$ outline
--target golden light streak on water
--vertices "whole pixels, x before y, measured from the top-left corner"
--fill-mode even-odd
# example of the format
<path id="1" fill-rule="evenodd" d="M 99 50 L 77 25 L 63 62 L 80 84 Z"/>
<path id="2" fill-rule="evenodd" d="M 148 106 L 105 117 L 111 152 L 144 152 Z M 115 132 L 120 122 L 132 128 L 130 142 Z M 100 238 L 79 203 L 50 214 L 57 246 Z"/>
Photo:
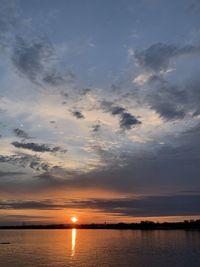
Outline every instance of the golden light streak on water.
<path id="1" fill-rule="evenodd" d="M 72 239 L 71 250 L 71 256 L 73 257 L 75 254 L 76 238 L 76 230 L 74 227 L 72 230 L 72 237 L 71 241 Z"/>

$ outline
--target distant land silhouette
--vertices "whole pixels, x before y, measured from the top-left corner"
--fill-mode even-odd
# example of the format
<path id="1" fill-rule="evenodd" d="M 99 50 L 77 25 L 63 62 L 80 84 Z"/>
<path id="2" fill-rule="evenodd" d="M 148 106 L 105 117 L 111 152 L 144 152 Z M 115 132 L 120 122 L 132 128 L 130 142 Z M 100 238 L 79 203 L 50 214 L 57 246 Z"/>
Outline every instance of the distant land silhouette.
<path id="1" fill-rule="evenodd" d="M 175 230 L 179 229 L 186 230 L 200 230 L 200 219 L 198 220 L 186 220 L 182 222 L 164 222 L 162 223 L 150 221 L 142 221 L 139 223 L 122 223 L 124 222 L 113 224 L 106 224 L 108 223 L 100 224 L 58 224 L 38 225 L 29 225 L 7 226 L 0 226 L 0 229 L 53 229 L 74 229 L 72 228 L 81 229 L 105 229 L 136 230 Z"/>

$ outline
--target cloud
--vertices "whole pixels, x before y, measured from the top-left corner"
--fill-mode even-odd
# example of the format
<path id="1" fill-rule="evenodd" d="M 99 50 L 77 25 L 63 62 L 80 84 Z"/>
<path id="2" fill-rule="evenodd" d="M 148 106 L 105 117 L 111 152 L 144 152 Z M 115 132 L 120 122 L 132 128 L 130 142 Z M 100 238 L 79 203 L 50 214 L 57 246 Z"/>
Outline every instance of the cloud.
<path id="1" fill-rule="evenodd" d="M 121 128 L 126 130 L 130 130 L 133 126 L 141 124 L 141 121 L 140 121 L 134 116 L 127 112 L 123 112 L 121 115 L 120 122 L 120 126 Z"/>
<path id="2" fill-rule="evenodd" d="M 113 199 L 106 200 L 102 199 L 93 199 L 84 201 L 80 201 L 72 202 L 72 208 L 88 208 L 98 210 L 104 213 L 108 213 L 117 214 L 122 216 L 139 217 L 167 216 L 177 216 L 196 215 L 200 215 L 200 206 L 199 208 L 200 195 L 195 195 L 179 195 L 157 196 L 148 196 L 140 198 L 134 199 L 135 198 Z"/>
<path id="3" fill-rule="evenodd" d="M 43 77 L 43 81 L 48 84 L 53 86 L 57 86 L 62 85 L 65 83 L 65 79 L 61 76 L 63 75 L 56 74 L 54 73 L 51 73 L 47 74 L 47 75 Z"/>
<path id="4" fill-rule="evenodd" d="M 92 90 L 91 88 L 83 88 L 79 91 L 80 95 L 84 96 L 90 93 Z"/>
<path id="5" fill-rule="evenodd" d="M 48 39 L 44 38 L 37 38 L 31 41 L 27 41 L 23 38 L 21 36 L 17 36 L 14 44 L 11 59 L 18 72 L 28 78 L 31 82 L 42 85 L 43 83 L 54 87 L 66 84 L 66 82 L 70 82 L 74 80 L 74 75 L 70 71 L 65 73 L 61 73 L 58 69 L 56 58 L 56 52 L 53 46 Z"/>
<path id="6" fill-rule="evenodd" d="M 51 216 L 42 216 L 34 215 L 16 214 L 10 214 L 4 213 L 6 214 L 1 214 L 0 225 L 13 225 L 15 226 L 19 224 L 20 225 L 21 225 L 25 222 L 30 222 L 30 225 L 34 220 L 34 223 L 39 224 L 43 223 L 48 221 L 48 222 L 53 219 L 55 219 L 55 217 Z"/>
<path id="7" fill-rule="evenodd" d="M 40 157 L 34 155 L 30 155 L 22 153 L 18 153 L 13 155 L 7 156 L 0 155 L 0 163 L 7 163 L 25 168 L 26 167 L 28 167 L 36 171 L 49 171 L 51 168 L 51 166 L 47 163 L 43 161 Z"/>
<path id="8" fill-rule="evenodd" d="M 200 158 L 200 144 L 199 140 L 200 126 L 194 128 L 174 136 L 173 134 L 165 140 L 165 144 L 159 145 L 159 140 L 152 141 L 149 148 L 144 145 L 140 145 L 138 149 L 132 150 L 131 146 L 129 151 L 125 150 L 115 151 L 106 146 L 101 146 L 94 143 L 91 149 L 100 159 L 99 165 L 92 169 L 82 171 L 78 169 L 74 170 L 63 168 L 62 172 L 53 171 L 55 166 L 49 163 L 37 156 L 32 156 L 22 153 L 9 156 L 0 156 L 0 162 L 23 167 L 28 167 L 34 170 L 43 173 L 38 177 L 31 177 L 32 180 L 27 183 L 23 181 L 19 185 L 5 184 L 0 186 L 0 191 L 5 192 L 9 192 L 14 188 L 18 188 L 19 192 L 30 192 L 35 193 L 39 191 L 42 192 L 46 190 L 49 192 L 60 189 L 73 192 L 77 190 L 85 191 L 90 189 L 95 190 L 104 190 L 112 192 L 116 192 L 122 194 L 154 193 L 173 192 L 179 190 L 192 190 L 200 188 L 198 166 Z M 19 182 L 16 179 L 16 184 Z"/>
<path id="9" fill-rule="evenodd" d="M 29 139 L 33 138 L 31 137 L 24 131 L 18 128 L 14 128 L 16 129 L 13 129 L 13 133 L 16 135 L 14 136 L 25 139 Z"/>
<path id="10" fill-rule="evenodd" d="M 29 209 L 46 210 L 51 210 L 62 209 L 62 205 L 56 204 L 52 201 L 51 200 L 35 201 L 37 200 L 16 201 L 10 200 L 12 201 L 0 201 L 0 209 Z"/>
<path id="11" fill-rule="evenodd" d="M 45 144 L 29 143 L 19 142 L 15 141 L 15 142 L 10 143 L 17 148 L 21 148 L 31 150 L 35 152 L 60 152 L 65 153 L 68 151 L 66 150 L 65 150 L 59 147 L 60 146 L 50 147 L 49 145 Z"/>
<path id="12" fill-rule="evenodd" d="M 200 56 L 200 47 L 188 46 L 179 47 L 174 45 L 158 44 L 160 45 L 154 45 L 152 50 L 152 46 L 136 55 L 136 56 L 140 62 L 140 65 L 146 69 L 148 67 L 148 72 L 146 71 L 137 76 L 134 80 L 135 83 L 140 85 L 138 90 L 134 91 L 133 95 L 138 104 L 149 107 L 153 110 L 165 120 L 169 121 L 172 120 L 182 120 L 186 117 L 197 117 L 200 113 L 200 92 L 199 88 L 200 84 L 198 69 L 195 64 L 191 72 L 187 70 L 188 67 L 186 63 L 183 69 L 178 63 L 177 67 L 177 74 L 174 72 L 172 76 L 166 75 L 161 71 L 168 69 L 169 60 L 173 57 L 177 57 L 181 55 L 191 55 L 196 54 L 197 60 Z M 196 61 L 190 57 L 189 63 L 196 64 Z M 170 47 L 169 51 L 173 50 L 173 53 L 163 52 Z M 155 61 L 159 67 L 155 67 Z M 181 81 L 179 78 L 180 73 L 181 75 Z M 179 71 L 184 71 L 184 74 Z"/>
<path id="13" fill-rule="evenodd" d="M 112 115 L 122 115 L 124 113 L 125 109 L 123 107 L 117 106 L 111 106 L 109 110 L 110 111 Z"/>
<path id="14" fill-rule="evenodd" d="M 105 213 L 116 215 L 134 217 L 174 216 L 200 215 L 200 208 L 199 204 L 200 200 L 200 194 L 174 194 L 176 195 L 152 196 L 148 196 L 137 198 L 106 199 L 84 199 L 86 200 L 74 199 L 62 200 L 62 202 L 45 199 L 46 200 L 0 200 L 0 209 L 5 210 L 13 209 L 20 210 L 32 209 L 41 210 L 60 210 L 69 208 L 78 209 L 90 209 Z"/>
<path id="15" fill-rule="evenodd" d="M 87 188 L 95 188 L 107 190 L 114 192 L 127 193 L 134 193 L 141 192 L 145 193 L 150 192 L 162 192 L 166 190 L 169 192 L 174 192 L 174 190 L 189 190 L 200 188 L 198 165 L 200 152 L 200 144 L 199 139 L 200 127 L 196 127 L 193 131 L 181 134 L 177 137 L 169 136 L 166 144 L 160 145 L 156 141 L 150 144 L 154 150 L 149 150 L 141 146 L 139 153 L 132 151 L 129 153 L 120 152 L 119 154 L 113 154 L 108 151 L 104 150 L 100 147 L 93 147 L 107 164 L 105 168 L 102 161 L 102 167 L 101 167 L 81 175 L 74 175 L 74 179 L 66 180 L 66 187 L 71 188 L 80 188 L 83 190 Z"/>
<path id="16" fill-rule="evenodd" d="M 8 47 L 11 52 L 10 59 L 19 74 L 24 76 L 32 82 L 38 85 L 48 85 L 53 87 L 57 86 L 66 85 L 66 83 L 74 81 L 75 76 L 71 71 L 67 71 L 64 73 L 61 71 L 58 65 L 58 60 L 56 57 L 56 51 L 52 44 L 48 38 L 35 36 L 33 35 L 32 40 L 30 37 L 32 33 L 32 27 L 30 22 L 30 18 L 23 18 L 21 15 L 21 11 L 15 0 L 8 1 L 2 0 L 0 14 L 0 31 L 1 47 Z M 29 36 L 26 35 L 24 26 L 28 24 L 28 30 L 30 34 Z M 23 35 L 20 33 L 23 32 Z"/>
<path id="17" fill-rule="evenodd" d="M 98 132 L 99 132 L 101 128 L 100 120 L 99 122 L 98 120 L 98 122 L 94 124 L 91 126 L 92 130 L 92 132 L 95 132 L 93 133 Z"/>
<path id="18" fill-rule="evenodd" d="M 83 114 L 82 115 L 81 111 L 76 110 L 78 111 L 74 111 L 73 110 L 72 115 L 78 119 L 84 119 L 85 118 Z"/>
<path id="19" fill-rule="evenodd" d="M 15 172 L 5 171 L 7 172 L 3 171 L 0 171 L 0 177 L 6 177 L 13 176 L 22 175 L 26 173 L 20 172 Z"/>
<path id="20" fill-rule="evenodd" d="M 162 117 L 167 120 L 182 119 L 189 114 L 194 117 L 200 115 L 200 106 L 199 102 L 200 98 L 200 90 L 199 92 L 200 80 L 198 76 L 192 79 L 185 81 L 184 84 L 177 83 L 173 83 L 167 80 L 162 77 L 155 75 L 153 75 L 150 79 L 148 83 L 148 91 L 143 94 L 140 100 L 146 103 Z"/>
<path id="21" fill-rule="evenodd" d="M 138 51 L 135 52 L 135 57 L 140 66 L 143 67 L 148 70 L 158 72 L 167 69 L 171 59 L 181 56 L 191 54 L 200 54 L 200 48 L 199 46 L 187 45 L 181 47 L 177 45 L 160 43 L 157 43 L 152 45 L 148 48 L 146 50 Z"/>
<path id="22" fill-rule="evenodd" d="M 197 127 L 192 130 L 181 134 L 175 137 L 171 136 L 165 144 L 158 146 L 158 140 L 150 144 L 153 149 L 152 151 L 140 146 L 139 154 L 138 151 L 113 153 L 109 149 L 105 150 L 98 146 L 94 147 L 95 153 L 101 156 L 101 163 L 98 167 L 83 173 L 78 170 L 75 170 L 68 173 L 67 169 L 63 169 L 63 171 L 58 173 L 53 171 L 54 166 L 43 161 L 41 158 L 24 154 L 0 157 L 0 162 L 6 162 L 15 165 L 25 167 L 29 167 L 37 171 L 43 172 L 39 177 L 32 177 L 32 180 L 28 182 L 22 181 L 19 185 L 17 180 L 9 184 L 0 184 L 0 191 L 4 192 L 10 192 L 14 188 L 21 192 L 28 192 L 35 193 L 47 191 L 50 192 L 61 189 L 66 191 L 75 192 L 80 189 L 83 193 L 86 190 L 104 190 L 108 192 L 116 192 L 122 194 L 141 194 L 145 195 L 150 194 L 163 194 L 167 192 L 173 193 L 173 192 L 189 190 L 197 190 L 200 186 L 199 176 L 200 144 L 199 139 L 200 127 Z"/>
<path id="23" fill-rule="evenodd" d="M 53 55 L 53 49 L 49 42 L 47 40 L 43 39 L 36 40 L 31 43 L 27 43 L 22 37 L 16 37 L 16 40 L 14 48 L 13 47 L 12 61 L 14 65 L 20 73 L 27 77 L 27 78 L 33 82 L 39 82 L 40 79 L 44 74 L 46 70 L 47 66 Z"/>
<path id="24" fill-rule="evenodd" d="M 114 103 L 107 101 L 102 101 L 101 104 L 101 106 L 105 112 L 108 112 L 113 115 L 118 115 L 120 119 L 119 124 L 120 122 L 120 128 L 124 130 L 129 130 L 133 127 L 137 125 L 141 124 L 141 121 L 139 120 L 133 115 L 127 112 L 126 109 L 120 106 L 118 106 L 114 105 Z"/>

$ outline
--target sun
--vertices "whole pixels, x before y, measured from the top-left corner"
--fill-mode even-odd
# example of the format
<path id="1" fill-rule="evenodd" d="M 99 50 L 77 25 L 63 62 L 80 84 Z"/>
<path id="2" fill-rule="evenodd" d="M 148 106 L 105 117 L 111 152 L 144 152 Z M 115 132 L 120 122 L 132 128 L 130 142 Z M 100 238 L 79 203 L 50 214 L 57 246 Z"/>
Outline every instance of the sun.
<path id="1" fill-rule="evenodd" d="M 74 224 L 75 223 L 79 220 L 75 217 L 72 217 L 71 220 Z"/>

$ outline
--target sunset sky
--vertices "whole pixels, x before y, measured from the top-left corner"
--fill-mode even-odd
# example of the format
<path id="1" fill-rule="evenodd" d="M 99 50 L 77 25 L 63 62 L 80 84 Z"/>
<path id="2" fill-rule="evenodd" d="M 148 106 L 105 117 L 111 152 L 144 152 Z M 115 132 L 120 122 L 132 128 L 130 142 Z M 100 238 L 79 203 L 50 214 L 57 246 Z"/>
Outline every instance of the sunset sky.
<path id="1" fill-rule="evenodd" d="M 30 223 L 69 223 L 72 216 L 78 217 L 79 223 L 100 222 L 127 222 L 151 219 L 163 221 L 180 220 L 187 218 L 199 218 L 200 212 L 200 1 L 194 0 L 59 0 L 0 0 L 0 225 Z"/>

